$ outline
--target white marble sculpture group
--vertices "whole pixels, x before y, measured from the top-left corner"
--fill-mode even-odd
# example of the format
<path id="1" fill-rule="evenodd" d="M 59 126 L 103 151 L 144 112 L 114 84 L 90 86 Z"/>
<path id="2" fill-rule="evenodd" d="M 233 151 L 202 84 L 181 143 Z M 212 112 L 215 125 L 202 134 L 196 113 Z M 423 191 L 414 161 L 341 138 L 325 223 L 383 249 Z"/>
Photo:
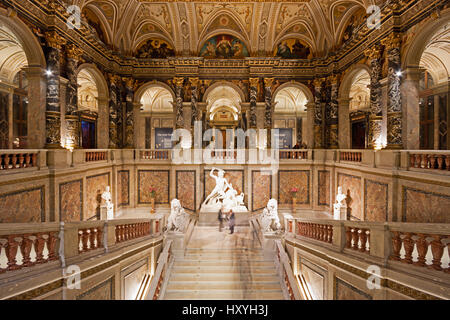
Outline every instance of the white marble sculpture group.
<path id="1" fill-rule="evenodd" d="M 225 170 L 214 168 L 213 167 L 210 173 L 210 177 L 214 178 L 216 183 L 215 187 L 212 191 L 207 197 L 203 203 L 201 207 L 200 212 L 217 212 L 222 209 L 227 212 L 231 210 L 236 213 L 243 212 L 248 212 L 248 211 L 244 204 L 244 195 L 242 192 L 239 196 L 237 192 L 224 176 Z M 217 170 L 217 175 L 213 175 L 215 170 Z"/>
<path id="2" fill-rule="evenodd" d="M 101 206 L 101 219 L 104 219 L 104 213 L 102 216 L 102 210 L 104 211 L 106 208 L 106 220 L 109 220 L 114 219 L 114 205 L 112 202 L 112 196 L 110 190 L 110 186 L 107 186 L 105 191 L 102 193 L 101 197 L 104 201 L 105 199 L 105 205 Z"/>
<path id="3" fill-rule="evenodd" d="M 171 202 L 171 210 L 170 214 L 168 218 L 167 230 L 169 231 L 184 232 L 185 229 L 189 221 L 189 216 L 181 205 L 180 201 L 177 199 L 173 199 Z"/>
<path id="4" fill-rule="evenodd" d="M 273 199 L 270 199 L 267 204 L 266 209 L 265 207 L 260 217 L 262 227 L 262 231 L 265 233 L 270 232 L 275 232 L 280 230 L 281 228 L 280 220 L 279 220 L 277 208 L 277 200 Z"/>
<path id="5" fill-rule="evenodd" d="M 333 216 L 335 220 L 347 220 L 347 205 L 346 200 L 347 196 L 343 193 L 342 192 L 342 187 L 338 187 L 338 193 L 336 196 L 336 201 L 334 205 L 334 207 Z"/>

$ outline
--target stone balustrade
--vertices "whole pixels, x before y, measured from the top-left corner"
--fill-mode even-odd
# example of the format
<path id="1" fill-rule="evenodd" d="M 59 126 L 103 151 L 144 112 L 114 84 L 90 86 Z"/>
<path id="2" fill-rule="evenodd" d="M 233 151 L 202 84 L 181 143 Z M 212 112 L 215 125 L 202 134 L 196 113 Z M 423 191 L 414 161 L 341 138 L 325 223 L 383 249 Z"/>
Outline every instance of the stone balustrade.
<path id="1" fill-rule="evenodd" d="M 282 286 L 287 296 L 291 300 L 300 300 L 301 296 L 294 274 L 290 265 L 290 261 L 288 256 L 280 240 L 275 240 L 275 246 L 276 258 L 275 263 L 276 263 L 279 276 L 282 281 Z"/>
<path id="2" fill-rule="evenodd" d="M 303 150 L 293 149 L 291 150 L 280 150 L 279 152 L 279 156 L 280 160 L 308 160 L 308 152 L 307 150 Z"/>
<path id="3" fill-rule="evenodd" d="M 331 244 L 331 247 L 340 252 L 362 254 L 391 261 L 442 272 L 449 273 L 450 251 L 450 224 L 427 224 L 423 223 L 375 222 L 316 219 L 293 218 L 295 228 L 294 237 L 300 239 L 307 238 L 317 240 L 317 245 L 321 242 Z M 291 230 L 286 230 L 288 234 L 292 234 Z M 330 234 L 332 238 L 330 243 Z"/>
<path id="4" fill-rule="evenodd" d="M 211 158 L 215 160 L 232 160 L 237 159 L 237 150 L 232 149 L 230 150 L 216 150 L 218 149 L 211 151 Z"/>
<path id="5" fill-rule="evenodd" d="M 172 246 L 173 240 L 168 240 L 163 249 L 158 259 L 158 264 L 153 277 L 145 300 L 158 300 L 161 294 L 164 281 L 167 280 L 165 276 L 170 265 L 174 257 L 172 253 Z"/>
<path id="6" fill-rule="evenodd" d="M 115 237 L 116 243 L 118 243 L 138 238 L 145 236 L 150 235 L 151 231 L 151 222 L 142 222 L 140 223 L 125 224 L 115 225 Z M 159 221 L 156 221 L 155 233 L 159 233 Z"/>
<path id="7" fill-rule="evenodd" d="M 0 224 L 0 273 L 4 273 L 8 271 L 12 271 L 47 263 L 51 261 L 58 260 L 59 256 L 58 252 L 59 242 L 59 225 L 56 223 L 44 223 L 39 225 L 33 224 Z"/>
<path id="8" fill-rule="evenodd" d="M 85 162 L 90 162 L 103 161 L 108 160 L 107 157 L 107 151 L 85 151 Z"/>
<path id="9" fill-rule="evenodd" d="M 343 150 L 339 151 L 339 159 L 340 161 L 357 162 L 362 162 L 362 156 L 363 158 L 362 152 L 352 151 L 341 151 Z"/>
<path id="10" fill-rule="evenodd" d="M 139 154 L 140 154 L 140 159 L 143 160 L 169 160 L 170 150 L 141 150 Z"/>
<path id="11" fill-rule="evenodd" d="M 409 156 L 409 168 L 416 168 L 432 170 L 443 170 L 450 171 L 450 151 L 439 151 L 431 150 L 429 151 L 412 151 L 408 152 Z"/>
<path id="12" fill-rule="evenodd" d="M 92 227 L 80 229 L 78 230 L 79 248 L 79 253 L 81 253 L 100 248 L 102 248 L 103 238 L 103 226 L 99 225 L 99 226 Z"/>
<path id="13" fill-rule="evenodd" d="M 0 150 L 0 170 L 14 170 L 26 168 L 37 167 L 38 163 L 39 150 L 27 150 Z"/>

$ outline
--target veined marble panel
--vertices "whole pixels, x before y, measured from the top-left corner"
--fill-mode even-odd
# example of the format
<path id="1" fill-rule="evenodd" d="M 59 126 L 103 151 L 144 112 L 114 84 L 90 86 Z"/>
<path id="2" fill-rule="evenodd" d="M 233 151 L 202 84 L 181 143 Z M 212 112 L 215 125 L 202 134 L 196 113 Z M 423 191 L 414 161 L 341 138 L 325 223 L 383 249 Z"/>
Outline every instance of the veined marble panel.
<path id="1" fill-rule="evenodd" d="M 194 211 L 196 210 L 196 170 L 186 171 L 181 170 L 176 172 L 176 198 L 180 201 L 182 206 L 187 209 Z"/>
<path id="2" fill-rule="evenodd" d="M 323 300 L 324 296 L 324 278 L 323 276 L 307 266 L 303 264 L 301 264 L 301 271 L 303 276 L 314 300 Z"/>
<path id="3" fill-rule="evenodd" d="M 363 221 L 362 200 L 362 191 L 361 178 L 359 177 L 349 175 L 340 173 L 338 175 L 338 186 L 342 186 L 342 190 L 347 196 L 347 203 L 351 219 L 352 220 L 356 220 Z"/>
<path id="4" fill-rule="evenodd" d="M 365 199 L 364 220 L 369 221 L 384 222 L 388 222 L 388 185 L 384 183 L 379 182 L 366 179 L 365 182 L 365 189 L 364 193 Z"/>
<path id="5" fill-rule="evenodd" d="M 225 170 L 225 177 L 227 180 L 239 194 L 243 191 L 245 194 L 244 183 L 244 170 Z M 215 180 L 209 176 L 211 170 L 204 170 L 204 195 L 203 200 L 207 197 L 215 187 Z M 246 204 L 247 199 L 245 196 L 244 201 Z M 217 175 L 217 171 L 215 171 L 214 174 Z"/>
<path id="6" fill-rule="evenodd" d="M 450 217 L 449 213 L 450 203 L 450 196 L 404 187 L 403 190 L 403 215 L 402 222 L 421 223 L 450 223 Z"/>
<path id="7" fill-rule="evenodd" d="M 62 183 L 59 185 L 60 217 L 60 221 L 64 222 L 68 222 L 83 221 L 83 183 L 82 179 L 79 180 Z"/>
<path id="8" fill-rule="evenodd" d="M 256 170 L 258 171 L 252 171 L 252 210 L 254 211 L 259 210 L 265 208 L 268 202 L 272 197 L 272 178 L 271 171 L 262 171 Z"/>
<path id="9" fill-rule="evenodd" d="M 152 187 L 156 189 L 155 204 L 169 204 L 169 186 L 170 182 L 169 177 L 170 173 L 169 170 L 138 170 L 138 204 L 151 204 L 151 199 L 149 189 Z"/>
<path id="10" fill-rule="evenodd" d="M 292 202 L 291 189 L 295 187 L 299 190 L 297 194 L 297 204 L 310 204 L 310 171 L 290 170 L 280 170 L 278 173 L 278 204 L 291 204 Z"/>
<path id="11" fill-rule="evenodd" d="M 109 173 L 98 174 L 100 175 L 91 176 L 86 178 L 86 198 L 87 212 L 83 217 L 84 221 L 96 215 L 99 216 L 100 212 L 101 198 L 101 194 L 105 191 L 106 187 L 110 185 L 110 177 Z"/>
<path id="12" fill-rule="evenodd" d="M 118 171 L 118 180 L 117 178 L 118 184 L 118 205 L 121 206 L 125 205 L 129 205 L 129 197 L 130 183 L 129 179 L 130 171 L 128 170 L 120 170 L 122 171 Z"/>
<path id="13" fill-rule="evenodd" d="M 37 188 L 9 193 L 0 195 L 0 223 L 20 223 L 41 222 L 45 222 L 44 195 L 44 187 Z"/>
<path id="14" fill-rule="evenodd" d="M 113 300 L 115 299 L 114 294 L 114 277 L 111 278 L 88 290 L 77 297 L 76 300 Z"/>
<path id="15" fill-rule="evenodd" d="M 344 281 L 338 278 L 335 278 L 335 285 L 334 300 L 372 300 L 372 297 L 364 292 L 358 289 Z"/>
<path id="16" fill-rule="evenodd" d="M 318 203 L 319 205 L 328 206 L 330 205 L 330 171 L 318 171 Z"/>

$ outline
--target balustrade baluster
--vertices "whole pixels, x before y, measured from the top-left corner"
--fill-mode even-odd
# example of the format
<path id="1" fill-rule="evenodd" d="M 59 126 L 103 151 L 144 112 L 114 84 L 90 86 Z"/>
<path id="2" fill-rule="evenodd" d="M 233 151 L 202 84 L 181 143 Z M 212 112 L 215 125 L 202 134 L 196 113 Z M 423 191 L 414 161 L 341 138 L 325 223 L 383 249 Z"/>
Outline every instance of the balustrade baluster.
<path id="1" fill-rule="evenodd" d="M 116 225 L 115 228 L 115 242 L 120 242 L 120 226 Z"/>
<path id="2" fill-rule="evenodd" d="M 426 168 L 427 166 L 427 156 L 426 154 L 422 154 L 421 156 L 421 160 L 420 167 L 422 168 Z"/>
<path id="3" fill-rule="evenodd" d="M 431 243 L 431 250 L 433 257 L 432 263 L 431 267 L 436 270 L 441 271 L 442 269 L 441 265 L 441 261 L 443 254 L 444 250 L 444 246 L 441 241 L 443 237 L 444 236 L 438 235 L 432 235 L 430 236 L 434 239 Z"/>
<path id="4" fill-rule="evenodd" d="M 359 251 L 362 252 L 366 252 L 366 246 L 367 238 L 366 231 L 365 229 L 361 229 L 359 235 L 359 240 L 361 244 L 361 248 L 359 248 Z"/>
<path id="5" fill-rule="evenodd" d="M 413 263 L 416 265 L 421 266 L 426 266 L 426 256 L 428 249 L 428 243 L 426 240 L 426 235 L 424 234 L 417 234 L 418 238 L 416 241 L 416 245 L 418 253 L 418 261 Z"/>
<path id="6" fill-rule="evenodd" d="M 7 239 L 4 238 L 0 238 L 0 255 L 2 252 L 2 248 L 5 248 L 5 251 L 8 243 Z M 0 274 L 5 273 L 7 269 L 8 268 L 2 268 L 0 265 Z M 0 160 L 1 162 L 1 158 Z M 4 241 L 1 241 L 2 240 Z"/>
<path id="7" fill-rule="evenodd" d="M 437 158 L 438 168 L 439 170 L 443 170 L 443 165 L 444 161 L 443 156 L 438 156 Z"/>
<path id="8" fill-rule="evenodd" d="M 32 265 L 35 264 L 31 262 L 30 254 L 32 249 L 33 242 L 30 238 L 31 234 L 24 234 L 22 237 L 22 239 L 21 246 L 20 246 L 23 258 L 23 262 L 22 266 L 27 267 Z"/>
<path id="9" fill-rule="evenodd" d="M 9 169 L 9 164 L 10 158 L 8 154 L 5 154 L 4 159 L 4 169 L 7 170 Z"/>
<path id="10" fill-rule="evenodd" d="M 56 246 L 58 239 L 58 233 L 56 232 L 49 232 L 48 245 L 47 243 L 49 253 L 48 258 L 49 261 L 57 260 L 58 259 L 58 255 L 56 252 Z"/>
<path id="11" fill-rule="evenodd" d="M 410 154 L 409 156 L 410 162 L 410 168 L 414 167 L 415 165 L 415 156 L 414 154 Z"/>
<path id="12" fill-rule="evenodd" d="M 414 249 L 414 242 L 411 237 L 412 237 L 412 234 L 410 233 L 405 233 L 405 236 L 403 240 L 403 243 L 405 251 L 405 258 L 401 261 L 410 264 L 414 263 L 413 262 L 412 257 L 412 253 Z"/>
<path id="13" fill-rule="evenodd" d="M 102 246 L 103 239 L 102 237 L 103 235 L 103 231 L 101 227 L 98 227 L 97 230 L 96 234 L 97 238 L 96 237 L 97 243 L 97 248 L 101 248 Z"/>
<path id="14" fill-rule="evenodd" d="M 350 227 L 347 227 L 346 230 L 346 241 L 345 248 L 346 248 L 350 249 L 352 245 L 351 244 L 352 236 L 352 232 Z"/>
<path id="15" fill-rule="evenodd" d="M 91 250 L 95 248 L 96 248 L 95 241 L 96 237 L 96 233 L 95 228 L 90 228 L 89 231 L 89 249 Z"/>
<path id="16" fill-rule="evenodd" d="M 436 160 L 436 156 L 434 155 L 430 155 L 429 157 L 430 165 L 430 169 L 435 169 Z"/>
<path id="17" fill-rule="evenodd" d="M 44 237 L 45 234 L 43 233 L 37 233 L 36 236 L 35 250 L 36 252 L 36 262 L 34 263 L 39 264 L 44 263 L 45 261 L 43 253 L 45 246 L 46 240 Z"/>
<path id="18" fill-rule="evenodd" d="M 8 239 L 8 242 L 6 248 L 6 254 L 8 262 L 7 263 L 7 269 L 8 271 L 20 269 L 20 265 L 17 265 L 16 257 L 19 245 L 19 244 L 16 240 L 17 235 L 9 235 L 7 239 Z"/>
<path id="19" fill-rule="evenodd" d="M 13 154 L 11 158 L 12 169 L 16 169 L 17 159 L 17 155 L 15 154 Z"/>
<path id="20" fill-rule="evenodd" d="M 359 246 L 358 245 L 359 234 L 358 236 L 359 229 L 355 228 L 353 228 L 352 235 L 352 240 L 353 242 L 351 248 L 355 250 L 358 250 Z"/>
<path id="21" fill-rule="evenodd" d="M 89 250 L 88 245 L 89 238 L 89 234 L 88 230 L 90 229 L 83 229 L 82 232 L 82 247 L 83 247 L 82 251 L 85 252 Z M 92 244 L 91 247 L 92 249 Z"/>
<path id="22" fill-rule="evenodd" d="M 392 231 L 392 253 L 390 257 L 390 259 L 398 261 L 400 260 L 400 252 L 402 244 L 402 240 L 398 231 Z"/>
<path id="23" fill-rule="evenodd" d="M 29 167 L 34 166 L 30 163 L 32 162 L 31 155 L 27 153 L 26 155 L 25 153 L 25 158 L 24 167 Z"/>
<path id="24" fill-rule="evenodd" d="M 450 155 L 447 155 L 445 158 L 446 167 L 447 171 L 450 171 Z"/>

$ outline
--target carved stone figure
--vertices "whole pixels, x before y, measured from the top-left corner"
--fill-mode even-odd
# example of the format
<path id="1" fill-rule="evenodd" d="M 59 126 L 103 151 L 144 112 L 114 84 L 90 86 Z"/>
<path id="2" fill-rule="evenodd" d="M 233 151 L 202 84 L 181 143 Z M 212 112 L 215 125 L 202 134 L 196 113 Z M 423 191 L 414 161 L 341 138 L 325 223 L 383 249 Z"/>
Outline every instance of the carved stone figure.
<path id="1" fill-rule="evenodd" d="M 260 218 L 261 219 L 262 229 L 263 232 L 270 232 L 279 231 L 281 228 L 280 220 L 279 220 L 277 208 L 277 200 L 273 199 L 270 199 L 267 204 L 266 209 L 265 207 L 263 211 Z"/>
<path id="2" fill-rule="evenodd" d="M 342 187 L 338 187 L 338 193 L 336 196 L 336 201 L 334 205 L 334 219 L 337 220 L 347 220 L 347 205 L 346 200 L 347 196 L 346 195 L 342 193 Z"/>
<path id="3" fill-rule="evenodd" d="M 177 199 L 173 199 L 171 202 L 171 212 L 168 218 L 168 222 L 167 229 L 169 231 L 173 230 L 177 232 L 183 232 L 185 229 L 187 225 L 189 220 L 189 216 L 181 205 L 180 201 Z"/>
<path id="4" fill-rule="evenodd" d="M 221 169 L 213 168 L 210 173 L 210 177 L 214 178 L 216 182 L 216 185 L 212 191 L 207 197 L 203 203 L 200 212 L 216 212 L 224 207 L 226 211 L 232 210 L 234 212 L 248 212 L 247 208 L 245 207 L 243 202 L 244 194 L 237 195 L 237 191 L 233 188 L 232 184 L 228 183 L 227 179 L 224 177 L 225 171 Z M 214 175 L 214 171 L 218 171 L 217 175 Z"/>
<path id="5" fill-rule="evenodd" d="M 107 212 L 106 219 L 107 220 L 115 219 L 114 218 L 114 206 L 112 202 L 112 198 L 110 190 L 110 186 L 107 186 L 105 191 L 102 193 L 101 198 L 106 201 L 105 202 L 104 208 L 105 207 Z"/>

